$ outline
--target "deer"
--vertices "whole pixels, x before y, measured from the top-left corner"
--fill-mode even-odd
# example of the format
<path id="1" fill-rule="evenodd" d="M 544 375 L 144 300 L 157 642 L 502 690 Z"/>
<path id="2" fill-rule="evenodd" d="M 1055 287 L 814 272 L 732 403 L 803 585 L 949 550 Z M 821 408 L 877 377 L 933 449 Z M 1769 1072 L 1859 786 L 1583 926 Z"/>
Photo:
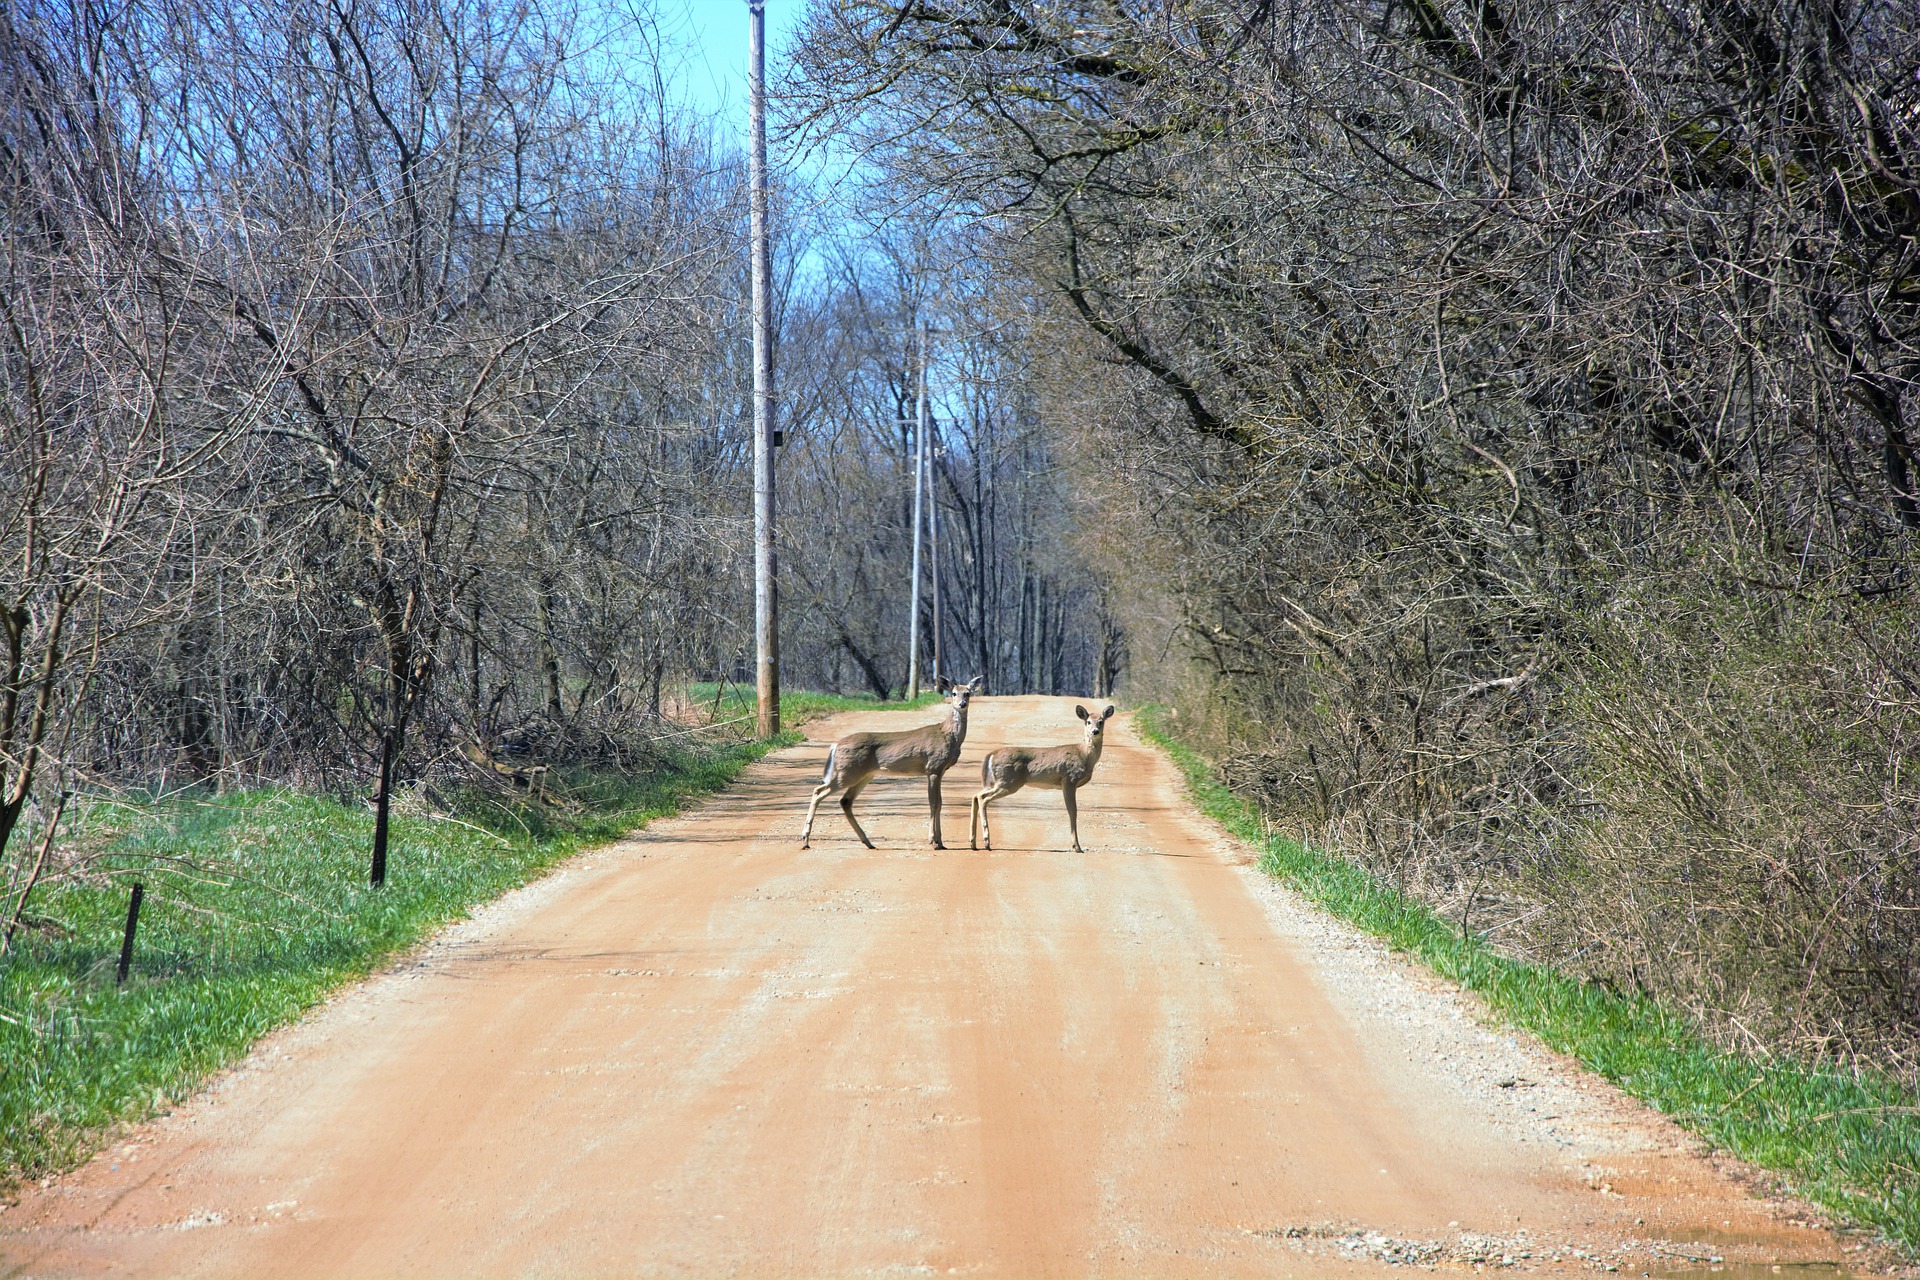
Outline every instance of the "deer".
<path id="1" fill-rule="evenodd" d="M 1096 717 L 1084 706 L 1076 704 L 1075 713 L 1083 723 L 1084 744 L 1040 748 L 1006 747 L 989 752 L 982 762 L 983 789 L 972 798 L 970 848 L 991 848 L 987 809 L 991 802 L 1030 786 L 1061 790 L 1069 819 L 1074 852 L 1084 853 L 1077 832 L 1077 790 L 1090 780 L 1103 749 L 1103 728 L 1116 709 L 1112 704 Z"/>
<path id="2" fill-rule="evenodd" d="M 968 701 L 984 687 L 984 675 L 971 681 L 960 685 L 940 677 L 936 688 L 946 698 L 947 714 L 943 722 L 905 731 L 856 733 L 839 739 L 830 749 L 822 782 L 813 791 L 802 836 L 802 849 L 810 847 L 810 835 L 820 801 L 837 790 L 844 790 L 839 805 L 860 841 L 869 849 L 876 847 L 853 814 L 853 802 L 876 773 L 927 777 L 931 845 L 935 849 L 944 849 L 941 830 L 941 784 L 944 773 L 959 759 L 967 728 Z"/>

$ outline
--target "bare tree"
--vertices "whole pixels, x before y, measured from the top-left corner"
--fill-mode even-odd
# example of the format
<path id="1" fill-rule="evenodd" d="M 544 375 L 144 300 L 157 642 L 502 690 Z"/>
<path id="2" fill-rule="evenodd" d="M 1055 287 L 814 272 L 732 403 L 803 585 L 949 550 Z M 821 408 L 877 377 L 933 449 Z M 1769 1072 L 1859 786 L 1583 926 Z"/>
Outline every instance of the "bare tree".
<path id="1" fill-rule="evenodd" d="M 182 498 L 190 478 L 208 468 L 259 408 L 261 387 L 243 380 L 232 383 L 225 403 L 210 410 L 192 395 L 197 377 L 228 364 L 226 345 L 182 326 L 182 290 L 155 263 L 188 259 L 179 229 L 148 202 L 156 156 L 136 112 L 124 110 L 130 85 L 112 69 L 113 32 L 100 12 L 22 5 L 0 16 L 0 289 L 0 477 L 0 859 L 5 857 L 45 771 L 58 776 L 36 851 L 10 862 L 5 940 L 10 942 L 47 862 L 76 761 L 72 756 L 89 682 L 123 639 L 172 615 L 179 601 L 158 567 L 193 534 L 197 512 Z"/>

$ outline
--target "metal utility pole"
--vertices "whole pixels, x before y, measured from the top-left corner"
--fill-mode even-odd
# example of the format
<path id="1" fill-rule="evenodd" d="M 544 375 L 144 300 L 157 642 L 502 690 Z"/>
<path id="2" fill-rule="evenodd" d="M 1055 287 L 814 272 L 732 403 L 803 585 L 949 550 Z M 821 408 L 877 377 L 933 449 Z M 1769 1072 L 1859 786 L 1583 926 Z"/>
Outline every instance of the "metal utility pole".
<path id="1" fill-rule="evenodd" d="M 919 350 L 912 518 L 913 524 L 911 565 L 908 699 L 918 698 L 920 689 L 919 642 L 919 601 L 920 597 L 923 481 L 926 458 L 927 383 L 926 378 L 926 325 L 922 322 L 917 333 Z"/>
<path id="2" fill-rule="evenodd" d="M 770 289 L 769 207 L 765 125 L 764 0 L 749 0 L 750 220 L 752 281 L 754 516 L 756 679 L 758 736 L 769 739 L 780 731 L 778 638 L 774 530 L 772 311 Z"/>

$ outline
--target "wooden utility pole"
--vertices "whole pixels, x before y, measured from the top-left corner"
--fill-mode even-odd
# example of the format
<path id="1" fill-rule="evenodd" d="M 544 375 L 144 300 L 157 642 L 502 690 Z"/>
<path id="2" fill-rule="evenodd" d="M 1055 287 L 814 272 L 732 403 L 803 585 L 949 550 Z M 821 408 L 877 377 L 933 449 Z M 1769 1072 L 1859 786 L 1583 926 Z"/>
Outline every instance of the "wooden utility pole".
<path id="1" fill-rule="evenodd" d="M 769 207 L 765 125 L 764 0 L 749 0 L 750 218 L 752 273 L 754 532 L 757 734 L 765 739 L 780 731 L 777 605 L 774 529 L 772 310 L 770 292 Z"/>
<path id="2" fill-rule="evenodd" d="M 926 358 L 927 341 L 926 324 L 922 322 L 918 330 L 918 378 L 915 438 L 912 547 L 911 560 L 908 699 L 917 698 L 920 690 L 919 639 L 919 612 L 921 565 L 923 480 L 925 468 L 927 401 Z"/>

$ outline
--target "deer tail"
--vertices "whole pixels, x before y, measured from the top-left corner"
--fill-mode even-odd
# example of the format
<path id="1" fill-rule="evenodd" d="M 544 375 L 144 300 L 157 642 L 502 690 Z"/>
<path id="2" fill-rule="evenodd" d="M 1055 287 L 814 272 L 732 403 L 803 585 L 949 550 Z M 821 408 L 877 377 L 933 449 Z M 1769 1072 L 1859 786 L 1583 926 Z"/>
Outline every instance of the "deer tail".
<path id="1" fill-rule="evenodd" d="M 831 780 L 834 774 L 835 760 L 837 749 L 836 743 L 829 749 L 822 781 L 823 785 Z"/>
<path id="2" fill-rule="evenodd" d="M 991 787 L 992 783 L 991 771 L 993 755 L 990 751 L 983 759 L 981 772 L 983 788 Z"/>

